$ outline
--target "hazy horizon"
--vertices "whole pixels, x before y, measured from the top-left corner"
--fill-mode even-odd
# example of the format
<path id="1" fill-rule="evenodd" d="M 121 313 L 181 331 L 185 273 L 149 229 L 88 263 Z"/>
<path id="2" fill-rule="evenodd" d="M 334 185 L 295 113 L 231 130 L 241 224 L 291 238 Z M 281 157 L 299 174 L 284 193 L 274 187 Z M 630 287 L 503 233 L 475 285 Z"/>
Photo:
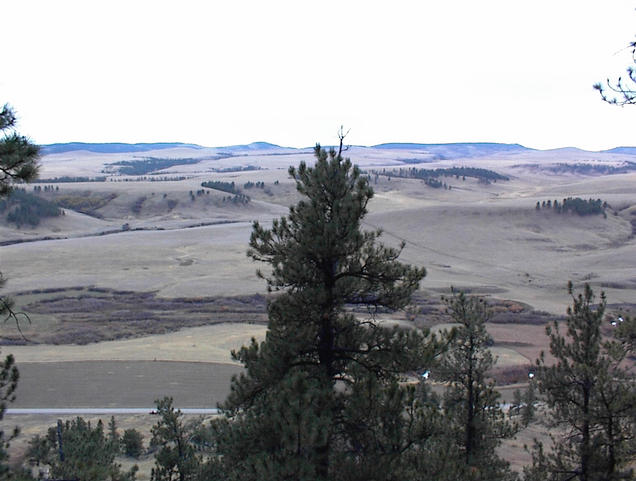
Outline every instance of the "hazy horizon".
<path id="1" fill-rule="evenodd" d="M 324 147 L 336 146 L 336 143 L 328 144 L 317 142 L 311 145 L 299 146 L 281 145 L 265 140 L 257 140 L 246 142 L 241 142 L 230 145 L 205 145 L 192 142 L 168 141 L 118 142 L 120 141 L 97 142 L 71 141 L 62 142 L 55 142 L 44 144 L 38 144 L 42 147 L 46 147 L 70 145 L 128 145 L 132 146 L 157 145 L 182 145 L 186 147 L 193 146 L 204 148 L 224 148 L 245 146 L 246 147 L 262 144 L 267 144 L 277 148 L 302 150 L 307 149 L 313 149 L 316 143 L 320 144 Z M 507 143 L 487 141 L 481 141 L 467 142 L 463 141 L 451 142 L 414 142 L 404 141 L 398 142 L 386 141 L 377 143 L 372 145 L 354 144 L 350 144 L 345 140 L 346 147 L 373 148 L 402 145 L 425 146 L 477 145 L 495 145 L 518 146 L 527 150 L 544 151 L 570 149 L 575 149 L 590 152 L 605 152 L 625 148 L 629 149 L 633 148 L 636 149 L 636 141 L 631 145 L 617 145 L 605 149 L 595 150 L 585 149 L 575 145 L 566 145 L 542 149 L 522 144 L 517 142 Z M 398 149 L 395 147 L 385 147 L 388 149 Z"/>
<path id="2" fill-rule="evenodd" d="M 152 142 L 162 139 L 206 145 L 237 145 L 254 138 L 292 147 L 337 143 L 337 127 L 350 128 L 349 144 L 373 145 L 385 142 L 447 143 L 484 141 L 520 144 L 543 150 L 567 145 L 594 151 L 635 144 L 632 127 L 636 110 L 606 105 L 591 85 L 608 79 L 618 79 L 633 62 L 628 44 L 634 39 L 634 7 L 625 3 L 599 8 L 597 2 L 566 0 L 559 2 L 540 0 L 527 4 L 499 0 L 483 3 L 460 0 L 432 3 L 323 2 L 312 4 L 276 0 L 271 2 L 216 3 L 189 1 L 178 4 L 115 1 L 98 5 L 72 0 L 53 2 L 34 0 L 0 6 L 11 48 L 5 50 L 5 70 L 0 81 L 0 104 L 7 102 L 18 112 L 18 130 L 40 144 L 68 142 Z"/>

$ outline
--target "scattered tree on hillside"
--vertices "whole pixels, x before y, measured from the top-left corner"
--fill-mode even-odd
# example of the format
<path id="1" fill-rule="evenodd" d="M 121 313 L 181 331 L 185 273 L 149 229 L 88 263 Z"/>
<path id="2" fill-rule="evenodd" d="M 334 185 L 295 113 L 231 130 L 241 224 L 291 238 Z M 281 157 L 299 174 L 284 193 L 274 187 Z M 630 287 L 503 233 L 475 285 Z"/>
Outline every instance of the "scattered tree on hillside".
<path id="1" fill-rule="evenodd" d="M 603 341 L 600 328 L 604 318 L 606 299 L 602 293 L 599 305 L 594 305 L 594 293 L 586 283 L 583 293 L 575 296 L 571 282 L 568 289 L 573 301 L 572 306 L 568 308 L 566 324 L 567 333 L 561 334 L 558 322 L 546 328 L 550 343 L 550 351 L 556 362 L 549 366 L 542 355 L 537 362 L 538 389 L 544 396 L 549 409 L 553 425 L 566 430 L 559 441 L 555 439 L 553 452 L 546 452 L 540 442 L 535 442 L 532 467 L 526 469 L 526 479 L 531 480 L 559 480 L 574 479 L 585 481 L 632 479 L 632 464 L 636 453 L 634 408 L 636 399 L 633 374 L 621 365 L 627 352 L 624 344 L 616 341 Z"/>
<path id="2" fill-rule="evenodd" d="M 255 341 L 232 355 L 246 366 L 246 372 L 233 380 L 230 395 L 223 406 L 227 417 L 217 424 L 219 449 L 227 479 L 262 480 L 287 479 L 321 481 L 343 479 L 400 479 L 399 456 L 418 443 L 423 447 L 427 433 L 421 426 L 420 404 L 399 382 L 401 372 L 432 363 L 438 344 L 421 333 L 382 327 L 371 317 L 362 321 L 346 308 L 350 305 L 363 305 L 372 310 L 404 308 L 426 271 L 397 262 L 401 251 L 378 243 L 381 231 L 361 231 L 361 224 L 373 193 L 367 178 L 342 155 L 342 136 L 340 149 L 327 151 L 316 145 L 314 168 L 303 163 L 289 170 L 303 199 L 289 210 L 289 215 L 274 221 L 271 230 L 254 223 L 248 256 L 269 265 L 268 275 L 258 273 L 267 280 L 268 290 L 280 292 L 268 306 L 269 323 L 266 340 L 260 344 Z M 408 425 L 408 412 L 419 420 Z M 396 469 L 387 473 L 387 466 Z"/>
<path id="3" fill-rule="evenodd" d="M 492 339 L 486 330 L 486 323 L 492 314 L 483 299 L 476 297 L 470 297 L 461 292 L 443 300 L 453 321 L 460 324 L 455 329 L 454 336 L 448 350 L 442 357 L 439 369 L 441 378 L 450 383 L 444 395 L 443 408 L 448 435 L 452 437 L 454 450 L 448 452 L 449 457 L 456 456 L 456 462 L 464 467 L 462 479 L 485 480 L 511 479 L 508 463 L 496 455 L 496 448 L 502 440 L 511 436 L 515 433 L 512 424 L 507 421 L 498 401 L 499 393 L 495 390 L 494 381 L 487 379 L 488 372 L 494 365 L 496 361 L 488 348 L 492 343 Z"/>
<path id="4" fill-rule="evenodd" d="M 263 181 L 251 182 L 253 181 L 248 181 L 242 186 L 246 189 L 257 188 L 263 189 L 265 188 L 265 184 Z"/>
<path id="5" fill-rule="evenodd" d="M 15 223 L 18 228 L 24 225 L 37 226 L 40 222 L 42 218 L 62 216 L 62 211 L 57 205 L 38 196 L 27 193 L 24 189 L 16 188 L 11 191 L 4 199 L 0 199 L 0 213 L 8 212 L 6 218 L 8 222 Z"/>

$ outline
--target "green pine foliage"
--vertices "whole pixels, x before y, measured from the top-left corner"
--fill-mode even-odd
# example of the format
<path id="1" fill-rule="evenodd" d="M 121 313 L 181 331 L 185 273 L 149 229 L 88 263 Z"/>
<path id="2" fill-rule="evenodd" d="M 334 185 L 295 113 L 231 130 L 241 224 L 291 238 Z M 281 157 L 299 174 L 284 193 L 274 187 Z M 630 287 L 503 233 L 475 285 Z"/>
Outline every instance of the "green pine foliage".
<path id="1" fill-rule="evenodd" d="M 14 130 L 16 121 L 16 118 L 12 108 L 6 105 L 0 111 L 0 131 L 3 136 L 0 140 L 0 196 L 6 196 L 11 190 L 14 183 L 30 182 L 37 177 L 39 167 L 38 163 L 39 155 L 39 147 L 30 142 L 26 137 L 20 135 Z"/>
<path id="2" fill-rule="evenodd" d="M 45 436 L 35 435 L 29 442 L 26 454 L 26 458 L 31 465 L 39 466 L 49 462 L 51 447 L 48 438 Z"/>
<path id="3" fill-rule="evenodd" d="M 622 316 L 617 316 L 619 320 L 616 321 L 616 329 L 614 335 L 615 339 L 622 344 L 622 347 L 628 355 L 633 357 L 636 353 L 636 318 L 624 315 Z"/>
<path id="4" fill-rule="evenodd" d="M 452 439 L 451 446 L 446 455 L 455 459 L 457 464 L 463 468 L 462 478 L 468 480 L 497 480 L 510 479 L 511 475 L 506 461 L 497 456 L 496 449 L 503 439 L 512 437 L 515 432 L 513 425 L 508 422 L 499 402 L 499 394 L 495 389 L 494 381 L 488 378 L 488 374 L 497 361 L 488 348 L 493 342 L 486 329 L 486 325 L 492 314 L 483 298 L 467 296 L 461 291 L 443 299 L 454 322 L 460 324 L 454 329 L 452 340 L 448 350 L 442 357 L 439 368 L 439 376 L 449 384 L 444 394 L 443 407 L 448 436 Z"/>
<path id="5" fill-rule="evenodd" d="M 174 408 L 172 398 L 167 397 L 156 401 L 157 413 L 160 417 L 157 423 L 151 429 L 152 437 L 150 444 L 151 448 L 158 448 L 155 458 L 155 465 L 151 473 L 151 481 L 188 481 L 198 479 L 199 472 L 202 461 L 190 439 L 192 433 L 190 428 L 184 423 L 181 411 Z"/>
<path id="6" fill-rule="evenodd" d="M 516 423 L 519 429 L 526 429 L 532 422 L 536 420 L 537 405 L 536 386 L 536 382 L 531 379 L 527 388 L 523 391 L 516 389 L 513 393 L 513 399 L 508 410 L 508 414 L 512 421 Z"/>
<path id="7" fill-rule="evenodd" d="M 30 182 L 37 177 L 38 171 L 39 147 L 33 144 L 25 137 L 20 135 L 14 130 L 16 120 L 13 110 L 6 104 L 0 111 L 0 131 L 3 136 L 0 140 L 0 201 L 11 192 L 13 183 Z M 7 403 L 14 400 L 19 374 L 12 355 L 8 355 L 0 367 L 0 420 L 2 420 L 6 411 Z M 0 429 L 0 478 L 9 477 L 8 455 L 7 450 L 11 439 L 18 435 L 17 426 L 9 435 Z M 19 314 L 14 311 L 11 299 L 4 297 L 0 297 L 0 315 L 5 321 L 14 320 L 19 328 Z M 0 289 L 6 281 L 0 272 Z"/>
<path id="8" fill-rule="evenodd" d="M 138 469 L 136 465 L 127 472 L 122 472 L 120 465 L 115 462 L 115 457 L 119 451 L 119 445 L 111 440 L 104 432 L 104 427 L 100 419 L 95 427 L 80 417 L 75 419 L 59 422 L 57 427 L 50 427 L 46 438 L 48 447 L 40 446 L 42 439 L 32 440 L 31 447 L 38 452 L 31 452 L 42 463 L 43 454 L 51 468 L 51 477 L 58 479 L 79 479 L 83 481 L 101 481 L 107 479 L 113 481 L 133 481 Z"/>
<path id="9" fill-rule="evenodd" d="M 108 426 L 108 440 L 117 454 L 121 453 L 121 439 L 118 431 L 116 422 L 114 416 L 111 416 Z"/>
<path id="10" fill-rule="evenodd" d="M 379 243 L 380 231 L 362 231 L 361 225 L 373 192 L 366 177 L 337 151 L 315 147 L 316 163 L 312 168 L 303 163 L 289 170 L 303 199 L 289 210 L 289 215 L 274 221 L 270 229 L 254 223 L 248 256 L 268 265 L 267 274 L 259 273 L 267 282 L 268 290 L 277 293 L 268 307 L 269 322 L 266 340 L 260 344 L 255 341 L 232 355 L 246 366 L 246 372 L 233 380 L 230 397 L 223 406 L 227 417 L 216 424 L 219 456 L 227 479 L 256 480 L 280 480 L 392 479 L 399 474 L 400 456 L 426 443 L 427 431 L 421 425 L 423 404 L 409 390 L 398 383 L 401 373 L 432 364 L 440 345 L 425 333 L 381 327 L 372 314 L 379 309 L 397 309 L 405 307 L 426 271 L 397 261 L 401 251 Z M 368 306 L 369 315 L 362 319 L 352 313 L 349 306 Z M 415 423 L 401 417 L 410 410 Z"/>
<path id="11" fill-rule="evenodd" d="M 586 283 L 583 293 L 574 296 L 571 282 L 568 288 L 573 302 L 567 313 L 566 332 L 562 333 L 558 322 L 546 328 L 550 343 L 550 351 L 556 362 L 551 365 L 547 364 L 543 355 L 537 362 L 538 370 L 538 389 L 545 399 L 550 411 L 552 425 L 560 428 L 565 432 L 561 437 L 553 439 L 554 447 L 552 451 L 546 451 L 540 443 L 535 443 L 533 455 L 533 465 L 526 470 L 527 480 L 543 479 L 556 481 L 566 479 L 589 481 L 633 479 L 631 464 L 635 453 L 635 420 L 634 409 L 636 398 L 633 374 L 622 365 L 628 351 L 625 343 L 613 340 L 605 341 L 600 333 L 606 306 L 605 295 L 601 294 L 600 302 L 596 305 L 592 289 Z"/>
<path id="12" fill-rule="evenodd" d="M 135 429 L 126 429 L 121 439 L 122 450 L 124 454 L 129 457 L 137 458 L 143 454 L 144 447 L 143 446 L 143 436 L 140 432 Z"/>
<path id="13" fill-rule="evenodd" d="M 0 421 L 4 418 L 8 403 L 12 402 L 15 398 L 15 394 L 19 377 L 19 373 L 17 369 L 13 355 L 9 354 L 0 366 Z M 0 479 L 7 477 L 10 471 L 8 463 L 9 458 L 8 453 L 9 442 L 17 436 L 19 432 L 17 427 L 7 434 L 3 429 L 0 429 Z M 0 301 L 5 302 L 2 298 Z"/>

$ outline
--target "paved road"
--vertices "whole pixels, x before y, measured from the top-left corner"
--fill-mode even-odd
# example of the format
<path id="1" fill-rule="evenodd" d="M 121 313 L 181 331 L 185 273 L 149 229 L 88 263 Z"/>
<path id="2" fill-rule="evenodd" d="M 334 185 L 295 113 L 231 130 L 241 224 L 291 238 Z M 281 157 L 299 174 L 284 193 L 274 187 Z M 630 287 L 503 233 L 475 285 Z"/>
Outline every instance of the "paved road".
<path id="1" fill-rule="evenodd" d="M 35 414 L 52 415 L 76 415 L 123 414 L 150 414 L 154 413 L 154 408 L 9 408 L 5 411 L 7 415 L 31 415 Z M 218 414 L 219 410 L 215 408 L 184 408 L 180 411 L 185 414 Z"/>

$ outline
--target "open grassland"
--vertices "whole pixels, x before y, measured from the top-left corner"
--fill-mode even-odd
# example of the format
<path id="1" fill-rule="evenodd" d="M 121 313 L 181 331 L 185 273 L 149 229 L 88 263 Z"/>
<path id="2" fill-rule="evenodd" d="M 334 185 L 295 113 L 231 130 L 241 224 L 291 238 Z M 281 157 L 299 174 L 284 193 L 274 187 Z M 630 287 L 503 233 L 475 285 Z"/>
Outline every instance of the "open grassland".
<path id="1" fill-rule="evenodd" d="M 9 347 L 19 363 L 79 362 L 84 361 L 171 361 L 201 363 L 237 364 L 231 359 L 230 351 L 250 343 L 251 337 L 263 341 L 266 329 L 264 324 L 223 323 L 214 325 L 184 329 L 171 333 L 83 345 L 54 345 L 46 344 L 13 346 Z"/>
<path id="2" fill-rule="evenodd" d="M 424 289 L 447 288 L 451 285 L 476 289 L 484 287 L 498 289 L 501 297 L 519 300 L 544 310 L 562 313 L 566 282 L 570 279 L 579 284 L 586 281 L 607 291 L 611 302 L 632 302 L 636 289 L 636 274 L 627 259 L 636 258 L 636 245 L 632 237 L 632 225 L 623 216 L 592 216 L 585 218 L 534 211 L 534 201 L 521 208 L 514 201 L 512 205 L 438 206 L 416 209 L 393 209 L 369 215 L 366 228 L 383 228 L 385 242 L 396 245 L 402 240 L 407 243 L 402 257 L 408 262 L 427 267 L 429 274 L 422 284 Z M 263 283 L 254 274 L 257 266 L 245 256 L 251 227 L 247 221 L 188 229 L 124 232 L 96 237 L 75 238 L 17 244 L 1 247 L 3 271 L 10 281 L 6 288 L 12 292 L 59 287 L 91 286 L 138 291 L 155 291 L 162 297 L 224 296 L 248 295 L 263 291 Z"/>
<path id="3" fill-rule="evenodd" d="M 383 228 L 385 243 L 406 242 L 403 260 L 428 268 L 429 274 L 422 284 L 423 289 L 444 289 L 451 285 L 470 289 L 490 288 L 499 290 L 499 297 L 523 301 L 539 309 L 561 314 L 563 310 L 566 281 L 587 282 L 606 290 L 611 303 L 631 302 L 636 296 L 636 274 L 627 259 L 636 257 L 634 198 L 631 188 L 636 176 L 629 174 L 596 178 L 535 175 L 484 185 L 474 180 L 447 179 L 453 190 L 433 189 L 416 179 L 378 178 L 365 228 Z M 83 184 L 82 189 L 116 193 L 122 203 L 102 208 L 102 219 L 75 213 L 46 221 L 34 229 L 16 229 L 6 225 L 0 229 L 0 240 L 51 237 L 69 237 L 65 239 L 6 245 L 1 248 L 2 271 L 10 280 L 6 290 L 16 292 L 39 288 L 87 286 L 138 291 L 154 291 L 161 297 L 228 296 L 249 295 L 263 291 L 263 283 L 253 274 L 257 267 L 245 255 L 253 219 L 267 224 L 297 198 L 285 173 L 277 170 L 218 174 L 223 181 L 257 182 L 271 174 L 280 177 L 270 196 L 254 188 L 248 194 L 263 197 L 244 206 L 206 206 L 207 199 L 224 193 L 204 194 L 191 201 L 188 192 L 197 188 L 204 177 L 178 182 L 165 182 L 171 186 L 162 193 L 163 182 L 114 182 Z M 606 216 L 579 216 L 534 209 L 537 201 L 574 196 L 602 198 L 611 204 Z M 174 212 L 157 214 L 153 209 L 162 202 L 163 195 L 184 197 Z M 146 198 L 138 213 L 134 214 L 135 199 Z M 74 184 L 64 184 L 60 189 L 72 189 Z M 189 229 L 183 227 L 212 224 Z M 125 223 L 130 231 L 121 231 Z"/>
<path id="4" fill-rule="evenodd" d="M 10 324 L 1 325 L 2 353 L 14 353 L 22 373 L 15 407 L 126 406 L 150 407 L 155 398 L 173 394 L 177 407 L 214 406 L 228 394 L 230 376 L 241 371 L 228 352 L 265 336 L 265 283 L 254 274 L 259 267 L 246 256 L 252 220 L 268 225 L 300 198 L 286 172 L 289 165 L 312 160 L 311 152 L 260 152 L 221 158 L 219 149 L 176 149 L 145 153 L 141 157 L 202 157 L 199 163 L 167 168 L 156 174 L 173 180 L 152 181 L 131 176 L 114 176 L 106 182 L 56 184 L 50 198 L 63 197 L 67 203 L 64 216 L 44 220 L 36 227 L 18 229 L 0 219 L 0 270 L 9 280 L 3 292 L 13 294 L 18 308 L 28 313 L 33 324 L 21 323 L 28 341 Z M 378 150 L 354 147 L 348 153 L 370 177 L 375 193 L 363 228 L 384 230 L 383 241 L 396 246 L 405 241 L 402 260 L 428 269 L 412 310 L 394 314 L 378 313 L 383 322 L 411 328 L 452 328 L 439 298 L 453 287 L 486 297 L 496 311 L 487 329 L 495 340 L 491 350 L 500 359 L 492 375 L 501 383 L 502 399 L 509 401 L 515 388 L 523 386 L 530 365 L 547 345 L 545 322 L 562 317 L 570 300 L 566 292 L 567 281 L 590 282 L 595 291 L 606 290 L 611 312 L 631 308 L 636 302 L 636 191 L 636 174 L 587 175 L 549 170 L 560 162 L 619 162 L 623 159 L 571 151 L 494 155 L 480 159 L 428 160 L 417 167 L 430 169 L 463 166 L 491 169 L 511 179 L 488 184 L 473 178 L 442 178 L 452 189 L 434 189 L 417 179 L 390 177 L 392 170 L 412 166 L 400 160 L 418 158 L 419 152 Z M 46 156 L 41 176 L 99 176 L 113 162 L 135 160 L 135 155 L 76 152 Z M 583 217 L 535 208 L 537 202 L 569 197 L 600 198 L 609 204 L 606 215 Z M 24 434 L 11 448 L 18 457 L 31 436 L 55 424 L 58 416 L 11 416 L 7 424 L 20 423 Z M 517 467 L 529 463 L 520 446 L 545 433 L 545 426 L 533 426 L 502 447 L 502 453 Z M 233 182 L 251 201 L 240 205 L 226 201 L 227 193 L 208 189 L 202 194 L 201 181 Z M 149 437 L 152 415 L 116 416 L 121 429 L 136 427 Z M 142 457 L 140 479 L 148 479 L 153 455 Z M 244 188 L 247 183 L 264 182 L 265 188 Z M 219 172 L 240 166 L 259 170 Z"/>
<path id="5" fill-rule="evenodd" d="M 311 149 L 228 153 L 218 149 L 175 148 L 156 152 L 108 154 L 76 152 L 46 156 L 41 177 L 81 176 L 96 177 L 114 169 L 113 162 L 134 161 L 147 157 L 200 158 L 201 162 L 169 167 L 146 177 L 111 175 L 107 182 L 60 183 L 44 197 L 63 203 L 66 215 L 43 220 L 37 227 L 18 229 L 0 219 L 0 269 L 9 280 L 4 292 L 13 294 L 19 309 L 28 312 L 33 324 L 22 323 L 27 343 L 12 324 L 1 325 L 2 353 L 14 353 L 22 374 L 14 407 L 150 407 L 155 399 L 171 394 L 179 407 L 213 407 L 228 394 L 230 377 L 242 368 L 231 360 L 230 350 L 265 336 L 265 285 L 254 273 L 259 266 L 245 256 L 253 220 L 268 224 L 299 199 L 286 168 L 302 160 L 312 163 Z M 569 302 L 566 281 L 589 282 L 596 291 L 606 290 L 611 312 L 633 308 L 636 301 L 636 191 L 636 174 L 586 175 L 558 164 L 621 165 L 621 155 L 588 153 L 571 149 L 549 152 L 495 153 L 488 157 L 445 160 L 411 152 L 353 147 L 346 153 L 368 174 L 375 192 L 364 228 L 382 228 L 386 244 L 405 243 L 402 259 L 429 270 L 410 312 L 377 313 L 382 322 L 408 328 L 451 328 L 439 296 L 448 295 L 450 286 L 486 297 L 496 311 L 488 326 L 498 363 L 493 372 L 504 401 L 511 401 L 514 389 L 524 386 L 529 368 L 546 345 L 545 322 L 562 317 Z M 451 189 L 433 189 L 417 179 L 399 178 L 390 173 L 412 166 L 429 169 L 463 166 L 490 169 L 511 179 L 486 184 L 474 178 L 442 177 Z M 583 217 L 535 208 L 536 203 L 569 197 L 600 198 L 610 204 L 605 215 Z M 19 458 L 31 436 L 44 433 L 59 416 L 10 416 L 3 429 L 19 423 L 24 434 L 12 445 L 12 456 Z M 518 469 L 531 460 L 521 448 L 535 437 L 545 439 L 546 427 L 537 423 L 504 444 L 500 453 Z M 149 415 L 116 416 L 120 430 L 132 427 L 143 431 L 146 445 L 156 417 Z M 201 181 L 231 182 L 251 200 L 243 205 L 229 201 L 226 192 L 201 188 Z M 139 479 L 148 479 L 153 460 L 149 453 L 137 461 L 121 459 L 124 464 L 140 463 Z M 245 188 L 248 183 L 264 182 L 264 188 Z"/>

